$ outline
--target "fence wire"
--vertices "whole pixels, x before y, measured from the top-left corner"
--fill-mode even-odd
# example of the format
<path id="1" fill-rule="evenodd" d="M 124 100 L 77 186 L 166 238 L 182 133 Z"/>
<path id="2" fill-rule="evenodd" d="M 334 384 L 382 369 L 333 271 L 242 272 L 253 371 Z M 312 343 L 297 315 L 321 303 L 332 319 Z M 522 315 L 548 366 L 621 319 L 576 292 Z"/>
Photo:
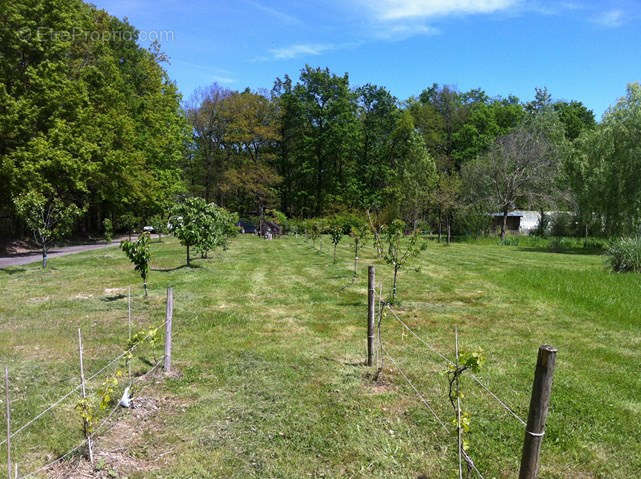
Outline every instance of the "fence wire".
<path id="1" fill-rule="evenodd" d="M 493 392 L 474 374 L 470 373 L 468 376 L 478 385 L 507 412 L 525 427 L 527 422 L 517 414 L 512 407 L 509 406 L 507 402 L 503 400 Z M 429 350 L 437 355 L 449 365 L 455 365 L 455 363 L 434 348 L 424 340 L 403 321 L 396 312 L 392 309 L 390 305 L 386 304 L 388 309 L 396 320 Z"/>
<path id="2" fill-rule="evenodd" d="M 12 439 L 48 413 L 57 407 L 73 394 L 82 388 L 81 382 L 72 389 L 52 403 L 26 423 L 11 433 L 10 439 Z M 128 354 L 132 353 L 137 347 L 152 335 L 147 334 L 142 341 L 138 342 L 128 349 L 108 362 L 107 364 L 85 380 L 88 382 L 96 378 L 109 368 Z M 167 325 L 167 318 L 160 326 L 159 324 L 158 328 Z M 0 442 L 0 446 L 1 446 L 7 443 L 7 439 L 5 439 Z"/>

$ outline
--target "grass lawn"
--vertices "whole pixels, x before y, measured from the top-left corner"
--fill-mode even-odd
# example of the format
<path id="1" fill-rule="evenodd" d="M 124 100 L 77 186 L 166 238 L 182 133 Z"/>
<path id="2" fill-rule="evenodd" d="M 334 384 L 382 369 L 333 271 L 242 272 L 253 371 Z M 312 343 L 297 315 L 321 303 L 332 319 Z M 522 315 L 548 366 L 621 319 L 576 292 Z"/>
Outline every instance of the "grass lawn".
<path id="1" fill-rule="evenodd" d="M 270 242 L 243 236 L 222 255 L 184 268 L 184 249 L 171 238 L 154 245 L 149 299 L 143 299 L 139 278 L 121 251 L 113 248 L 53 259 L 44 274 L 37 264 L 0 270 L 0 364 L 10 366 L 14 430 L 78 383 L 76 328 L 82 327 L 88 376 L 123 351 L 127 342 L 127 285 L 133 285 L 136 330 L 163 322 L 165 287 L 174 286 L 174 375 L 149 377 L 136 386 L 139 409 L 117 411 L 111 423 L 114 427 L 96 438 L 96 454 L 103 477 L 223 478 L 380 477 L 456 477 L 456 436 L 446 434 L 406 383 L 397 366 L 407 374 L 448 425 L 454 416 L 447 398 L 445 364 L 388 315 L 383 319 L 382 338 L 397 367 L 387 360 L 379 384 L 371 381 L 375 369 L 364 367 L 366 336 L 366 264 L 376 263 L 371 246 L 361 253 L 361 275 L 351 284 L 352 252 L 347 238 L 339 247 L 337 265 L 333 265 L 326 237 L 322 254 L 302 239 L 284 238 Z M 462 350 L 484 349 L 486 362 L 479 376 L 526 419 L 537 347 L 546 342 L 559 348 L 548 426 L 543 443 L 541 477 L 638 477 L 641 473 L 641 276 L 608 274 L 602 256 L 550 253 L 512 246 L 430 243 L 428 250 L 399 276 L 399 314 L 421 337 L 440 352 L 452 358 L 454 346 L 453 326 L 458 325 Z M 514 477 L 518 470 L 524 428 L 474 384 L 463 377 L 464 407 L 470 413 L 469 452 L 486 478 Z M 75 395 L 14 438 L 13 455 L 24 475 L 67 451 L 83 438 Z M 75 477 L 71 470 L 84 470 L 77 456 L 38 477 Z M 377 277 L 390 291 L 390 267 L 377 265 Z M 150 366 L 137 357 L 133 370 L 140 375 Z M 5 447 L 0 447 L 0 470 L 5 471 Z M 90 383 L 92 391 L 99 387 L 101 377 Z M 144 360 L 151 360 L 151 352 L 141 352 Z"/>

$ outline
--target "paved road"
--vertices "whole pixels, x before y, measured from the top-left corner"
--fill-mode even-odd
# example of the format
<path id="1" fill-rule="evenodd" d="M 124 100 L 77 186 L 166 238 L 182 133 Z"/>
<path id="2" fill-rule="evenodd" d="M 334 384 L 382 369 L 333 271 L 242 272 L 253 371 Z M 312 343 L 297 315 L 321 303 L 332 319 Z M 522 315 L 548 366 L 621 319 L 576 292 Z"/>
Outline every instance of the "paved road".
<path id="1" fill-rule="evenodd" d="M 48 255 L 49 260 L 59 256 L 62 256 L 90 250 L 105 248 L 119 245 L 119 242 L 113 242 L 110 244 L 95 244 L 78 245 L 62 247 L 58 247 L 50 249 Z M 36 252 L 23 253 L 7 256 L 0 257 L 0 269 L 12 266 L 23 265 L 43 260 L 42 258 L 41 252 L 35 251 Z"/>

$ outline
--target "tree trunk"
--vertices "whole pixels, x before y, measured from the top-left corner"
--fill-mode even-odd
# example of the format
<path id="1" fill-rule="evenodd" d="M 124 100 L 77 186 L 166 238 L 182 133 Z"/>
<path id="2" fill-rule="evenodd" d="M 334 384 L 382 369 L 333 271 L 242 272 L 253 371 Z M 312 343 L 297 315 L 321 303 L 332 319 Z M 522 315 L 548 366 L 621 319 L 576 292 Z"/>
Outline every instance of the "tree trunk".
<path id="1" fill-rule="evenodd" d="M 446 218 L 447 236 L 447 244 L 450 245 L 451 241 L 451 223 L 449 213 Z"/>
<path id="2" fill-rule="evenodd" d="M 393 284 L 392 293 L 392 301 L 391 299 L 392 304 L 394 304 L 397 291 L 397 275 L 399 267 L 395 263 L 394 268 Z"/>
<path id="3" fill-rule="evenodd" d="M 259 201 L 258 205 L 259 215 L 259 235 L 263 238 L 265 234 L 264 227 L 264 208 L 261 202 Z"/>
<path id="4" fill-rule="evenodd" d="M 336 254 L 337 244 L 334 244 L 333 257 L 333 262 L 335 265 L 336 261 Z"/>
<path id="5" fill-rule="evenodd" d="M 500 235 L 501 241 L 504 241 L 505 239 L 507 225 L 508 211 L 507 206 L 503 211 L 503 219 L 501 229 L 501 233 Z"/>
<path id="6" fill-rule="evenodd" d="M 539 235 L 542 237 L 546 236 L 545 235 L 545 212 L 543 208 L 541 208 L 539 212 L 540 216 L 539 225 Z"/>
<path id="7" fill-rule="evenodd" d="M 356 240 L 355 243 L 355 249 L 354 268 L 354 276 L 357 276 L 358 257 L 358 240 Z"/>
<path id="8" fill-rule="evenodd" d="M 440 211 L 439 210 L 438 223 L 438 243 L 442 242 L 441 241 L 442 235 L 442 220 Z"/>
<path id="9" fill-rule="evenodd" d="M 48 255 L 48 251 L 46 246 L 43 246 L 42 251 L 42 265 L 43 269 L 46 269 L 47 265 Z"/>
<path id="10" fill-rule="evenodd" d="M 188 244 L 186 248 L 186 256 L 187 266 L 190 266 L 190 247 Z"/>
<path id="11" fill-rule="evenodd" d="M 148 296 L 147 283 L 145 280 L 143 284 L 144 290 L 144 296 L 146 297 Z"/>

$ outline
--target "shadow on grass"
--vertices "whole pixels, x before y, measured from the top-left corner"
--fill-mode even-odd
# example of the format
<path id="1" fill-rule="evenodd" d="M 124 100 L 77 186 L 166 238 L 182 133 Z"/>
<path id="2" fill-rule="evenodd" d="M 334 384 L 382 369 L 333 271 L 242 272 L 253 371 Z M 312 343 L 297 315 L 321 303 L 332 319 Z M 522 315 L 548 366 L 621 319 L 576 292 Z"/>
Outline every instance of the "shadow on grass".
<path id="1" fill-rule="evenodd" d="M 318 358 L 328 362 L 331 362 L 339 364 L 346 366 L 355 367 L 366 366 L 366 360 L 358 361 L 343 361 L 323 355 Z"/>
<path id="2" fill-rule="evenodd" d="M 11 275 L 26 272 L 26 269 L 20 268 L 12 268 L 8 269 L 4 268 L 5 269 L 0 269 L 0 273 L 5 273 L 3 274 Z"/>
<path id="3" fill-rule="evenodd" d="M 126 295 L 122 294 L 118 294 L 116 295 L 108 296 L 101 298 L 101 301 L 106 302 L 111 302 L 126 298 Z"/>
<path id="4" fill-rule="evenodd" d="M 516 247 L 519 251 L 528 252 L 551 253 L 571 254 L 576 255 L 589 255 L 596 256 L 604 254 L 603 250 L 597 249 L 575 248 L 563 248 L 555 249 L 547 247 L 523 246 Z"/>
<path id="5" fill-rule="evenodd" d="M 151 268 L 151 271 L 160 272 L 170 272 L 175 271 L 186 268 L 200 268 L 203 266 L 196 264 L 189 264 L 191 265 L 184 264 L 176 267 L 170 268 Z"/>

